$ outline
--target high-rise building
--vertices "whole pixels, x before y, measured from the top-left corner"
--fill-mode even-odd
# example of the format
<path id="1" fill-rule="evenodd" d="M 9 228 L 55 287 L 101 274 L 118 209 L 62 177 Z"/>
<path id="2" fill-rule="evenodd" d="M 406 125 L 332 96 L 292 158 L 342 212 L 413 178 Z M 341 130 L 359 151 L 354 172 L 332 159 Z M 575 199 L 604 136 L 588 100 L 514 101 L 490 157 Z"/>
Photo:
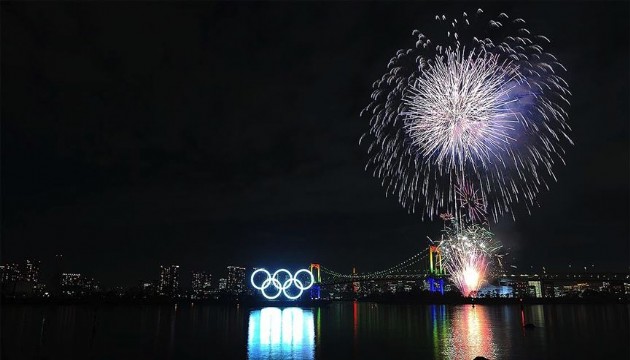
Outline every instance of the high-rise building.
<path id="1" fill-rule="evenodd" d="M 61 286 L 63 287 L 72 286 L 76 286 L 81 285 L 82 281 L 82 275 L 78 273 L 63 273 L 61 276 Z"/>
<path id="2" fill-rule="evenodd" d="M 36 261 L 26 260 L 24 267 L 23 274 L 24 280 L 28 282 L 38 283 L 39 282 L 39 278 L 40 264 L 42 262 Z"/>
<path id="3" fill-rule="evenodd" d="M 227 288 L 227 280 L 224 278 L 220 278 L 218 282 L 218 290 L 221 291 L 225 291 Z"/>
<path id="4" fill-rule="evenodd" d="M 5 264 L 0 266 L 0 281 L 4 283 L 11 282 L 15 282 L 23 279 L 21 273 L 18 264 Z"/>
<path id="5" fill-rule="evenodd" d="M 529 296 L 529 285 L 526 281 L 516 280 L 511 280 L 507 285 L 512 287 L 513 289 L 512 293 L 514 297 L 518 297 L 520 298 Z"/>
<path id="6" fill-rule="evenodd" d="M 159 295 L 173 297 L 177 296 L 179 288 L 179 265 L 171 265 L 169 266 L 161 266 L 161 271 L 159 283 L 158 287 L 158 291 Z"/>
<path id="7" fill-rule="evenodd" d="M 66 296 L 75 296 L 83 294 L 83 278 L 81 274 L 77 273 L 62 273 L 60 282 L 61 288 L 61 293 Z"/>
<path id="8" fill-rule="evenodd" d="M 244 292 L 246 288 L 245 287 L 245 268 L 236 266 L 227 266 L 228 274 L 226 284 L 226 290 L 231 293 L 236 294 L 240 294 Z"/>
<path id="9" fill-rule="evenodd" d="M 211 278 L 212 278 L 211 274 L 202 271 L 198 272 L 192 271 L 192 287 L 195 298 L 200 299 L 206 298 L 210 295 L 211 291 Z"/>
<path id="10" fill-rule="evenodd" d="M 542 296 L 541 281 L 528 281 L 528 295 L 532 297 L 539 298 L 543 297 Z"/>
<path id="11" fill-rule="evenodd" d="M 26 295 L 33 295 L 42 294 L 44 289 L 44 285 L 39 283 L 39 261 L 26 260 L 22 265 L 14 264 L 5 264 L 0 266 L 0 281 L 2 284 L 2 292 L 8 294 L 17 295 L 15 294 Z"/>

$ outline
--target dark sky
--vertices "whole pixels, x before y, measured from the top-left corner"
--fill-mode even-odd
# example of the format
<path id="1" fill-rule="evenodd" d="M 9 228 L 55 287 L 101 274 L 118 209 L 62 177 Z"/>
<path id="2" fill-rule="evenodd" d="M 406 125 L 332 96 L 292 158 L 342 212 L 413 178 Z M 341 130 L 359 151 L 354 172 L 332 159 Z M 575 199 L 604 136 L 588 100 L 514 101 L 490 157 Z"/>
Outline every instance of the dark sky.
<path id="1" fill-rule="evenodd" d="M 629 3 L 495 3 L 476 5 L 465 3 L 168 3 L 164 2 L 2 3 L 1 33 L 2 57 L 2 262 L 37 258 L 47 270 L 56 253 L 64 254 L 66 271 L 86 273 L 109 285 L 158 278 L 159 264 L 179 263 L 185 273 L 194 269 L 209 270 L 219 276 L 226 265 L 265 266 L 308 264 L 313 261 L 346 273 L 355 264 L 359 270 L 378 270 L 415 254 L 426 246 L 426 236 L 438 237 L 441 222 L 430 223 L 406 212 L 364 168 L 368 155 L 357 143 L 369 122 L 358 114 L 369 101 L 372 82 L 385 73 L 387 61 L 398 49 L 413 46 L 412 29 L 431 31 L 434 14 L 456 15 L 482 7 L 487 12 L 525 18 L 531 31 L 549 36 L 553 42 L 548 47 L 570 71 L 566 76 L 574 96 L 569 111 L 575 146 L 568 149 L 567 166 L 555 168 L 559 181 L 539 197 L 540 209 L 501 220 L 493 229 L 521 268 L 546 266 L 558 270 L 595 264 L 595 269 L 626 271 L 630 265 L 629 214 L 629 79 Z"/>

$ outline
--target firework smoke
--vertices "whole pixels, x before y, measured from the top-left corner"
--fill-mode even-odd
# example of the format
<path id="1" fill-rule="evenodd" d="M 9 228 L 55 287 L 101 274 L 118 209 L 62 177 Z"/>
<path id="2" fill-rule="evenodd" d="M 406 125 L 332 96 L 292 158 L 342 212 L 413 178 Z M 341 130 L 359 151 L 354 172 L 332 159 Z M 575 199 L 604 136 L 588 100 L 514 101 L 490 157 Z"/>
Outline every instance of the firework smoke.
<path id="1" fill-rule="evenodd" d="M 555 177 L 551 169 L 556 161 L 562 161 L 563 143 L 571 143 L 564 106 L 568 105 L 569 87 L 558 73 L 565 70 L 555 57 L 542 48 L 550 42 L 546 37 L 532 34 L 524 27 L 525 21 L 521 19 L 510 20 L 505 13 L 490 21 L 479 9 L 476 15 L 469 17 L 465 12 L 460 18 L 448 20 L 445 16 L 437 16 L 436 21 L 444 28 L 430 37 L 416 30 L 412 34 L 418 38 L 414 48 L 398 51 L 388 64 L 389 71 L 375 83 L 371 102 L 361 114 L 370 117 L 370 130 L 361 137 L 369 142 L 368 153 L 370 157 L 367 167 L 372 169 L 374 176 L 380 178 L 388 193 L 396 194 L 402 205 L 412 211 L 419 207 L 429 219 L 443 211 L 451 212 L 459 218 L 459 201 L 474 201 L 469 195 L 488 206 L 466 214 L 473 222 L 475 216 L 489 214 L 496 220 L 499 215 L 510 212 L 516 202 L 523 202 L 529 211 L 540 189 L 548 188 L 547 182 Z M 465 192 L 470 185 L 478 191 L 472 195 Z"/>

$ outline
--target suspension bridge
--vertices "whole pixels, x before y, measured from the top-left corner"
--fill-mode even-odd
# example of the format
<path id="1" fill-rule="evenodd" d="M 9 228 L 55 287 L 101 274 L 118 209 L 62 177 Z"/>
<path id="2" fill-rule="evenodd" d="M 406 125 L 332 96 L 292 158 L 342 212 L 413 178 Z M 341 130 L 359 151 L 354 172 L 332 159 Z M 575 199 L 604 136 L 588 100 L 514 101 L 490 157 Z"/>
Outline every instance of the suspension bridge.
<path id="1" fill-rule="evenodd" d="M 403 261 L 393 266 L 386 269 L 372 272 L 358 273 L 354 267 L 352 273 L 346 274 L 329 269 L 318 263 L 312 263 L 309 268 L 315 279 L 315 283 L 311 289 L 311 298 L 317 299 L 321 296 L 321 287 L 348 284 L 353 284 L 352 291 L 357 292 L 359 284 L 363 282 L 412 281 L 427 280 L 429 287 L 429 291 L 444 294 L 444 283 L 447 276 L 442 265 L 442 257 L 440 249 L 436 246 L 430 245 L 427 252 L 418 253 Z"/>

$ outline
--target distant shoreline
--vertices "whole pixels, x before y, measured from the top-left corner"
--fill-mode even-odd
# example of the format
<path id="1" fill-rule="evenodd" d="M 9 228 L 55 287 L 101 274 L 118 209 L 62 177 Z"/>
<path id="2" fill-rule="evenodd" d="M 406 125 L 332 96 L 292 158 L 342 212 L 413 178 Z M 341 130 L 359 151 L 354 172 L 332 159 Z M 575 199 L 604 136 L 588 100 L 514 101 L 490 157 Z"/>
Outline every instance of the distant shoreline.
<path id="1" fill-rule="evenodd" d="M 578 298 L 458 298 L 445 299 L 407 298 L 399 299 L 395 298 L 387 299 L 370 298 L 362 299 L 309 300 L 281 301 L 271 301 L 252 298 L 238 299 L 212 299 L 206 300 L 172 299 L 157 298 L 153 299 L 101 299 L 95 298 L 73 299 L 53 299 L 5 298 L 0 301 L 1 306 L 10 305 L 14 306 L 27 305 L 52 306 L 79 305 L 102 306 L 111 306 L 174 305 L 180 305 L 185 306 L 190 305 L 241 306 L 250 308 L 271 307 L 287 307 L 291 306 L 302 307 L 324 307 L 336 302 L 350 302 L 403 305 L 527 305 L 589 305 L 630 304 L 630 299 L 618 299 L 596 298 L 592 299 Z"/>

